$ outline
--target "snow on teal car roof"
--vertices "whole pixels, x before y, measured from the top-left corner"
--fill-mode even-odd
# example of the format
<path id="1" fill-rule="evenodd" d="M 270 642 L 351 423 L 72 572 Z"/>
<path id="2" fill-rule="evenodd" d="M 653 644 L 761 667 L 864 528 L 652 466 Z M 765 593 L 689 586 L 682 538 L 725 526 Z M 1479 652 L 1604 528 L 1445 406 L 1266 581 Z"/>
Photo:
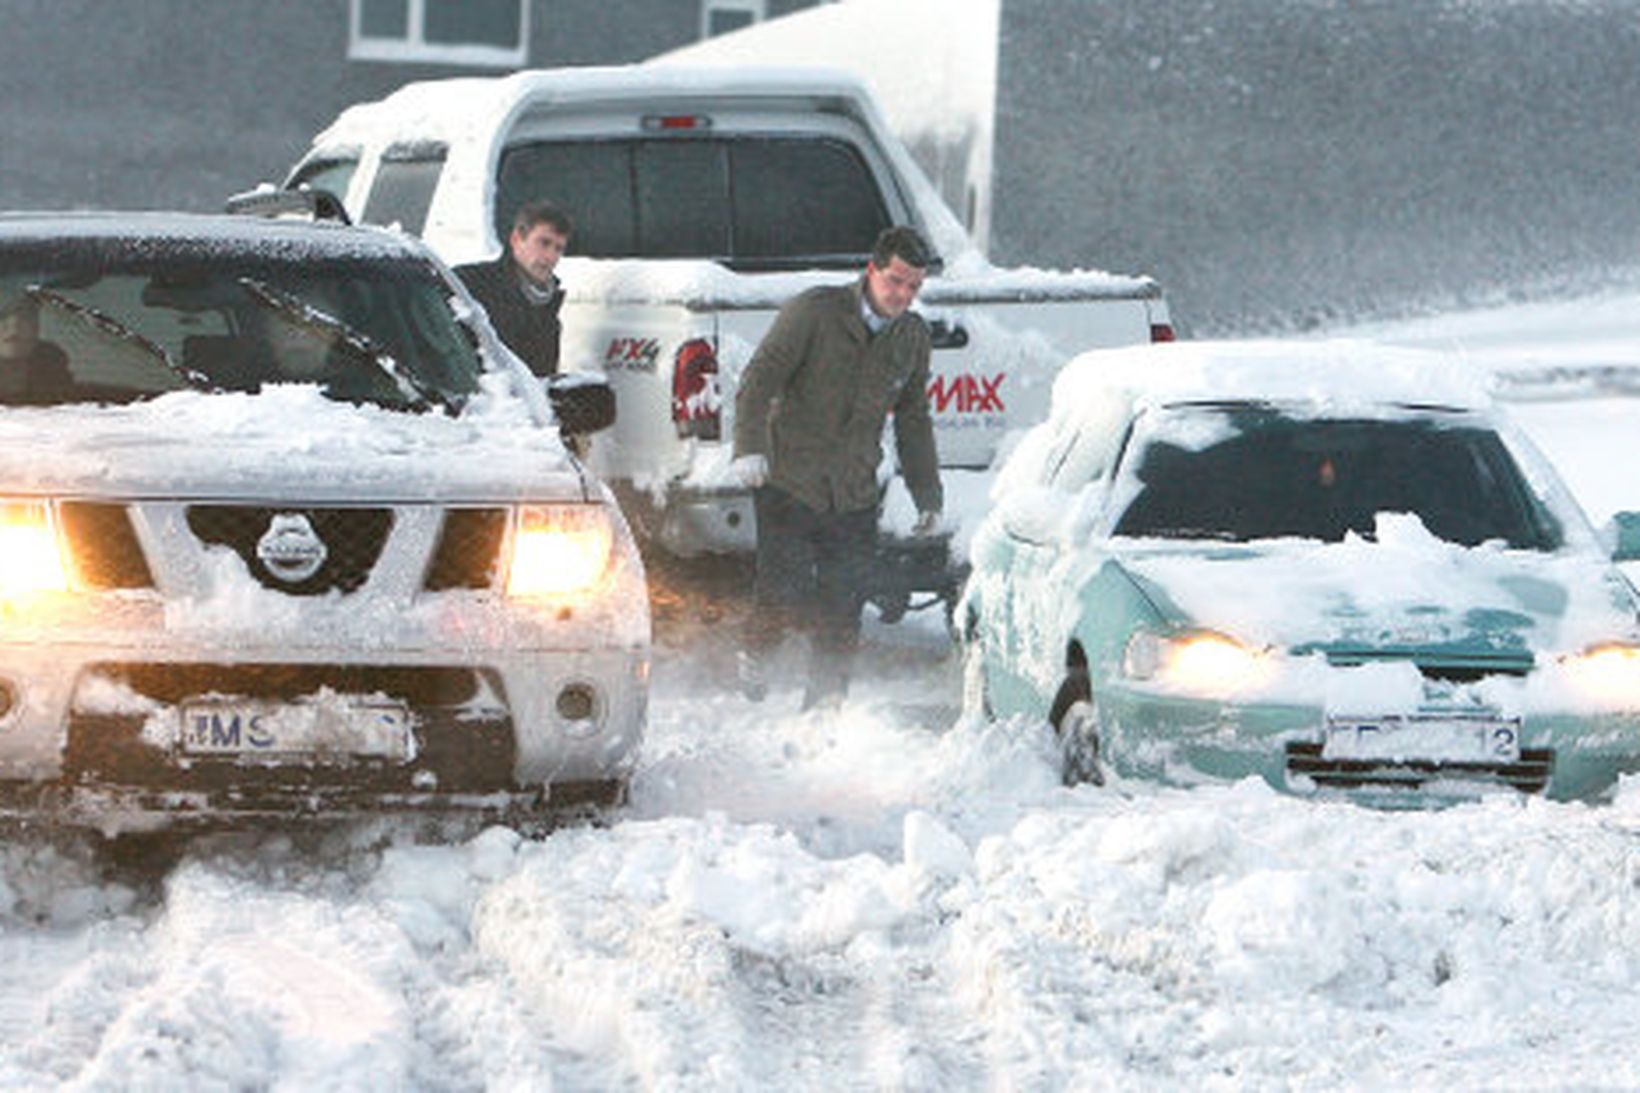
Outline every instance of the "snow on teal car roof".
<path id="1" fill-rule="evenodd" d="M 1375 417 L 1398 414 L 1405 407 L 1473 412 L 1490 409 L 1489 372 L 1453 356 L 1356 340 L 1185 341 L 1089 351 L 1070 361 L 1056 376 L 1049 419 L 1026 433 L 997 477 L 993 498 L 1042 482 L 1049 472 L 1081 482 L 1095 478 L 1113 457 L 1133 415 L 1145 407 L 1194 402 L 1259 402 Z"/>
<path id="2" fill-rule="evenodd" d="M 1445 354 L 1350 340 L 1253 340 L 1245 341 L 1187 341 L 1086 352 L 1069 363 L 1055 380 L 1054 413 L 1076 414 L 1116 398 L 1122 402 L 1160 404 L 1197 401 L 1254 401 L 1314 404 L 1337 408 L 1399 405 L 1478 410 L 1492 406 L 1488 373 Z"/>

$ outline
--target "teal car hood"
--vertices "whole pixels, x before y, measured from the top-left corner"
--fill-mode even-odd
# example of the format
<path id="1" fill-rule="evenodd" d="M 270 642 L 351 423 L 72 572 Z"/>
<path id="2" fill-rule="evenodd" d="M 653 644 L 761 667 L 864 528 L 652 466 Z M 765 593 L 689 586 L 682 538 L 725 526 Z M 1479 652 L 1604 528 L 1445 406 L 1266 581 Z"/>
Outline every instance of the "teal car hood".
<path id="1" fill-rule="evenodd" d="M 1393 656 L 1457 661 L 1529 664 L 1536 652 L 1574 652 L 1597 642 L 1634 638 L 1637 632 L 1635 596 L 1624 578 L 1604 559 L 1577 553 L 1541 554 L 1487 546 L 1467 548 L 1434 540 L 1383 543 L 1352 538 L 1337 544 L 1287 540 L 1233 547 L 1136 545 L 1116 552 L 1116 559 L 1170 626 L 1216 629 L 1247 643 L 1302 652 L 1320 651 L 1339 662 Z"/>

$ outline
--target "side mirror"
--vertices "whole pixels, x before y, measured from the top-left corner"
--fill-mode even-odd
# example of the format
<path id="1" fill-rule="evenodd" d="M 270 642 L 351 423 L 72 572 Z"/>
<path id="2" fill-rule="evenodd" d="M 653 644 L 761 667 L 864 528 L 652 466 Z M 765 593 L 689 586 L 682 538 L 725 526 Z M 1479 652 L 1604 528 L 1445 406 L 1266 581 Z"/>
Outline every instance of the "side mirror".
<path id="1" fill-rule="evenodd" d="M 265 218 L 298 217 L 315 221 L 327 220 L 346 225 L 351 221 L 340 198 L 330 191 L 311 187 L 304 184 L 294 189 L 280 189 L 267 185 L 232 195 L 225 201 L 225 211 L 231 214 L 256 216 Z"/>
<path id="2" fill-rule="evenodd" d="M 1610 543 L 1612 560 L 1616 562 L 1640 561 L 1640 512 L 1630 511 L 1622 511 L 1614 514 L 1607 528 L 1608 542 Z"/>
<path id="3" fill-rule="evenodd" d="M 607 380 L 600 376 L 585 374 L 561 374 L 550 377 L 546 383 L 546 391 L 558 422 L 561 434 L 567 437 L 588 435 L 609 428 L 616 421 L 616 405 L 614 392 Z"/>

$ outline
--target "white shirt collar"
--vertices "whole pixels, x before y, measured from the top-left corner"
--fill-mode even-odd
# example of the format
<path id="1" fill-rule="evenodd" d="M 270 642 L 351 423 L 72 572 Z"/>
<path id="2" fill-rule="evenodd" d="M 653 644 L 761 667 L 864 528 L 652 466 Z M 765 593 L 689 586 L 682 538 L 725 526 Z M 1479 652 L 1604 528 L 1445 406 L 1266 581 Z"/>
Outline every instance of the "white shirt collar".
<path id="1" fill-rule="evenodd" d="M 873 334 L 878 333 L 892 321 L 888 318 L 880 315 L 871 307 L 867 294 L 863 290 L 860 297 L 861 317 L 868 329 Z"/>

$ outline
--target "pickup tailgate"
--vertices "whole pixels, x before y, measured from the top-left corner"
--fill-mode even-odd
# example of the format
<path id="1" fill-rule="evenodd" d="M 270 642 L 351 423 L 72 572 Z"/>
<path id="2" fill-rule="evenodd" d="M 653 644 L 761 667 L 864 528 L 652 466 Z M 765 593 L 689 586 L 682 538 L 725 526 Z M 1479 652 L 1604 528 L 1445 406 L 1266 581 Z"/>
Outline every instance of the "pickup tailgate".
<path id="1" fill-rule="evenodd" d="M 934 344 L 929 391 L 941 463 L 950 467 L 982 468 L 990 465 L 1005 433 L 1039 423 L 1047 413 L 1054 379 L 1068 359 L 1088 349 L 1138 344 L 1172 334 L 1161 293 L 1125 281 L 1116 288 L 1097 281 L 1078 293 L 1072 283 L 1049 289 L 1010 288 L 1006 283 L 973 285 L 933 282 L 924 291 L 919 309 L 929 323 Z"/>
<path id="2" fill-rule="evenodd" d="M 652 281 L 647 299 L 611 290 L 607 281 L 586 297 L 576 295 L 577 274 L 567 278 L 573 292 L 564 313 L 564 359 L 566 368 L 607 374 L 616 394 L 618 415 L 614 429 L 598 441 L 600 473 L 660 492 L 673 483 L 708 490 L 720 485 L 732 434 L 733 400 L 739 377 L 782 303 L 806 286 L 838 277 L 779 275 L 753 281 L 715 268 L 712 278 L 678 278 L 688 291 L 656 292 Z M 1153 282 L 1095 274 L 999 271 L 988 278 L 931 279 L 916 306 L 931 327 L 934 346 L 928 391 L 942 466 L 980 468 L 990 464 L 1005 433 L 1039 422 L 1046 412 L 1055 376 L 1067 360 L 1086 349 L 1144 343 L 1170 329 L 1165 301 Z M 694 340 L 705 340 L 717 355 L 722 421 L 718 434 L 683 436 L 674 415 L 675 373 L 680 349 Z M 726 276 L 735 282 L 735 292 L 716 291 Z M 583 285 L 589 280 L 591 262 L 578 275 Z"/>
<path id="3" fill-rule="evenodd" d="M 1000 272 L 992 278 L 957 281 L 930 279 L 916 308 L 930 324 L 934 348 L 928 392 L 942 466 L 980 469 L 989 466 L 1005 433 L 1041 421 L 1047 412 L 1053 382 L 1060 368 L 1074 355 L 1092 348 L 1140 344 L 1171 333 L 1165 301 L 1152 283 L 1097 275 L 1033 273 L 1028 276 Z M 774 318 L 774 306 L 725 308 L 717 313 L 725 380 L 725 398 L 732 399 L 736 374 Z"/>
<path id="4" fill-rule="evenodd" d="M 615 394 L 617 414 L 614 426 L 594 439 L 593 465 L 601 477 L 629 482 L 639 490 L 663 495 L 672 483 L 697 476 L 701 456 L 720 447 L 714 439 L 682 436 L 673 413 L 674 375 L 679 348 L 695 340 L 715 341 L 717 323 L 713 313 L 697 311 L 679 302 L 581 302 L 572 297 L 564 308 L 561 359 L 564 369 L 605 375 Z"/>
<path id="5" fill-rule="evenodd" d="M 607 376 L 617 399 L 617 422 L 593 441 L 591 464 L 629 502 L 637 502 L 638 525 L 679 553 L 751 549 L 750 512 L 744 491 L 726 474 L 732 455 L 734 396 L 742 374 L 782 304 L 808 286 L 839 281 L 837 273 L 738 275 L 710 263 L 621 264 L 566 260 L 570 296 L 564 310 L 563 367 Z M 930 324 L 934 345 L 929 394 L 941 464 L 953 468 L 989 467 L 1005 434 L 1034 424 L 1045 415 L 1055 378 L 1066 361 L 1087 348 L 1143 343 L 1169 328 L 1165 303 L 1153 283 L 1131 279 L 1029 271 L 1029 276 L 1000 273 L 986 280 L 930 280 L 917 307 Z M 685 375 L 680 362 L 699 362 L 704 356 L 716 371 L 707 381 Z"/>

